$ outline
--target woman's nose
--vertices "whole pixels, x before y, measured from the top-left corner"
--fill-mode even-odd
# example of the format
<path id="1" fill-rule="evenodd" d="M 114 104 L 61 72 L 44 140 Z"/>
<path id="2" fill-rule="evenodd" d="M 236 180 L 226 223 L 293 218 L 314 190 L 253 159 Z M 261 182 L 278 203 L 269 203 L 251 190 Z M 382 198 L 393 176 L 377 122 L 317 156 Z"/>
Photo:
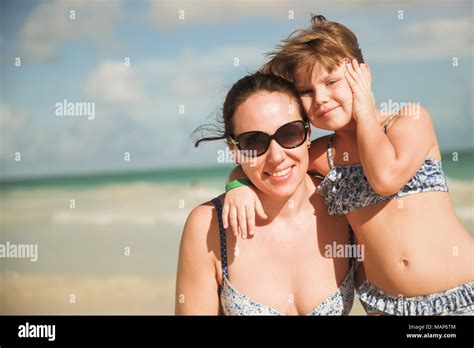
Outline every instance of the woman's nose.
<path id="1" fill-rule="evenodd" d="M 270 143 L 269 147 L 268 152 L 267 160 L 272 163 L 277 163 L 282 162 L 285 158 L 285 152 L 283 147 L 282 147 L 273 139 Z"/>

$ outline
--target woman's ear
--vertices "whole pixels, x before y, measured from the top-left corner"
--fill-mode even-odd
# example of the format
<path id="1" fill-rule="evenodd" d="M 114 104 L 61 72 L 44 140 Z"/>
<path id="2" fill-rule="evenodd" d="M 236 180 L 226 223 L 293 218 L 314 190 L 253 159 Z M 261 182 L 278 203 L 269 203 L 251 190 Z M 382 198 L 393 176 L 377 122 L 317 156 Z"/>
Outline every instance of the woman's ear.
<path id="1" fill-rule="evenodd" d="M 228 147 L 231 154 L 231 157 L 235 163 L 240 164 L 239 161 L 239 156 L 237 147 L 232 141 L 228 141 Z"/>

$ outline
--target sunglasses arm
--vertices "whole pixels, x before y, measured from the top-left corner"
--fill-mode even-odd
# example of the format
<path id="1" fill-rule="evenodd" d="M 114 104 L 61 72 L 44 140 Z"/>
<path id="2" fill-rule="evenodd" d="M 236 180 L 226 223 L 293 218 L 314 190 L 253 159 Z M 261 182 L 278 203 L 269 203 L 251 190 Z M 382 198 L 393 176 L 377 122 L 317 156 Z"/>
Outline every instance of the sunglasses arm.
<path id="1" fill-rule="evenodd" d="M 237 146 L 239 143 L 239 142 L 235 140 L 231 137 L 229 137 L 230 140 L 233 144 Z"/>

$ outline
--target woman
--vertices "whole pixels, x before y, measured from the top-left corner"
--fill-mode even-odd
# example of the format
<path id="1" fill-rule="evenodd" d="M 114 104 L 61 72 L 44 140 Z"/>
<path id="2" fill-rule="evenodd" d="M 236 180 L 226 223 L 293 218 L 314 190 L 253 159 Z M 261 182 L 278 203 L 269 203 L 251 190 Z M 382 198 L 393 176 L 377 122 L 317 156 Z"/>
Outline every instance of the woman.
<path id="1" fill-rule="evenodd" d="M 474 270 L 473 265 L 474 241 L 457 218 L 450 199 L 441 163 L 441 156 L 435 132 L 428 111 L 421 107 L 416 114 L 406 107 L 392 115 L 386 115 L 375 108 L 371 87 L 371 74 L 363 59 L 356 36 L 347 28 L 339 23 L 329 22 L 322 16 L 313 16 L 311 28 L 296 32 L 274 54 L 263 70 L 294 81 L 305 110 L 312 124 L 319 128 L 334 131 L 332 135 L 315 139 L 310 150 L 309 170 L 324 175 L 324 179 L 318 187 L 318 193 L 324 196 L 330 214 L 346 216 L 356 235 L 358 242 L 365 246 L 364 267 L 368 278 L 358 290 L 358 295 L 370 313 L 394 315 L 474 315 Z M 239 194 L 239 204 L 229 203 L 231 225 L 237 225 L 236 215 L 241 228 L 245 228 L 245 209 L 258 203 L 258 198 L 250 188 L 239 188 L 228 193 L 225 201 L 236 202 Z M 225 207 L 224 222 L 228 219 Z"/>
<path id="2" fill-rule="evenodd" d="M 223 228 L 221 214 L 223 195 L 193 209 L 187 220 L 181 240 L 176 287 L 176 314 L 274 315 L 288 314 L 327 315 L 344 315 L 349 313 L 353 304 L 354 263 L 352 258 L 329 258 L 324 256 L 332 245 L 347 245 L 353 242 L 348 225 L 344 218 L 328 215 L 322 198 L 316 194 L 317 179 L 311 177 L 306 173 L 308 168 L 309 127 L 296 91 L 292 84 L 278 77 L 258 73 L 242 78 L 232 87 L 225 100 L 223 114 L 225 128 L 220 136 L 202 139 L 198 142 L 207 140 L 226 139 L 232 151 L 248 154 L 252 151 L 257 156 L 246 162 L 246 157 L 238 156 L 243 171 L 253 182 L 262 205 L 269 217 L 265 222 L 257 220 L 255 237 L 247 240 L 237 240 Z"/>

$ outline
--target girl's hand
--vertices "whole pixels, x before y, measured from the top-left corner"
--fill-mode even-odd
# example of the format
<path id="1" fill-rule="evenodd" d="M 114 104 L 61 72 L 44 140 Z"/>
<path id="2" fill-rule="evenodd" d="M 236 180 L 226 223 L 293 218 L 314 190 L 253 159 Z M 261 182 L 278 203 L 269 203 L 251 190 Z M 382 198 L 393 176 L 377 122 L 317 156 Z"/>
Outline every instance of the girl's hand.
<path id="1" fill-rule="evenodd" d="M 371 75 L 370 70 L 367 64 L 359 64 L 355 58 L 351 62 L 347 62 L 346 65 L 347 70 L 345 76 L 351 88 L 353 96 L 352 115 L 356 122 L 362 118 L 369 117 L 375 117 L 375 99 L 371 90 Z"/>
<path id="2" fill-rule="evenodd" d="M 249 235 L 253 235 L 255 224 L 255 212 L 263 219 L 267 219 L 267 216 L 264 211 L 260 201 L 253 187 L 249 186 L 242 186 L 233 189 L 226 193 L 224 201 L 222 215 L 224 228 L 228 229 L 229 221 L 234 236 L 238 236 L 240 231 L 242 239 L 247 239 L 247 231 Z"/>

